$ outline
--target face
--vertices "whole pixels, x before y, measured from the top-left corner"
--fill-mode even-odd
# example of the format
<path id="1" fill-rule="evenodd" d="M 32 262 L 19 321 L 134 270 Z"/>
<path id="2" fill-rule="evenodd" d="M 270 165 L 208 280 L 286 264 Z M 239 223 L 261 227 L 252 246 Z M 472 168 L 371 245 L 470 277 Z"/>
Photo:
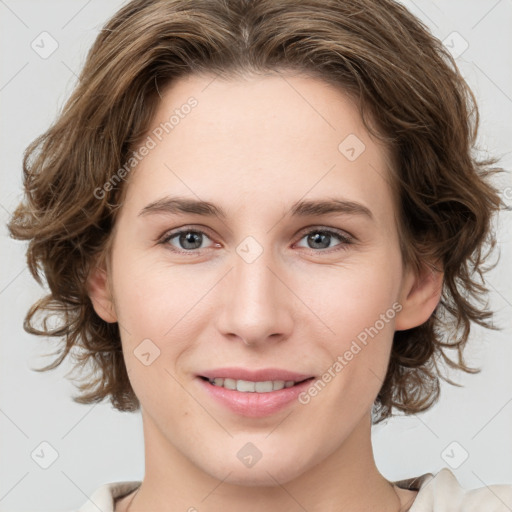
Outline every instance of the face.
<path id="1" fill-rule="evenodd" d="M 204 76 L 182 78 L 165 91 L 149 132 L 143 142 L 148 149 L 128 179 L 125 199 L 116 222 L 108 277 L 113 303 L 110 316 L 98 296 L 94 301 L 97 312 L 108 321 L 119 321 L 125 360 L 131 383 L 141 403 L 145 433 L 150 433 L 156 457 L 168 456 L 216 478 L 247 485 L 268 484 L 269 474 L 284 483 L 345 449 L 369 420 L 370 412 L 386 373 L 394 330 L 405 324 L 403 303 L 411 286 L 402 264 L 385 149 L 368 135 L 355 105 L 342 92 L 317 79 L 291 75 L 268 75 L 244 79 L 222 80 Z"/>

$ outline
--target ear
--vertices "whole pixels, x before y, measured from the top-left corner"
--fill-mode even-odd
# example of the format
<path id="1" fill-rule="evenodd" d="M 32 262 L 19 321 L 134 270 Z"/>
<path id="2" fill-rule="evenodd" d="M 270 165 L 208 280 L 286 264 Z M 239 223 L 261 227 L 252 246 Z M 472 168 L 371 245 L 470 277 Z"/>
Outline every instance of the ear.
<path id="1" fill-rule="evenodd" d="M 430 268 L 427 264 L 423 264 L 420 270 L 416 271 L 412 268 L 407 269 L 403 278 L 399 302 L 402 306 L 402 308 L 395 318 L 395 330 L 406 330 L 420 325 L 426 322 L 433 313 L 441 298 L 444 275 L 442 271 Z"/>
<path id="2" fill-rule="evenodd" d="M 94 265 L 90 272 L 87 281 L 87 285 L 88 293 L 96 313 L 106 322 L 113 323 L 118 321 L 114 306 L 113 298 L 111 293 L 106 269 L 104 263 L 98 266 Z"/>

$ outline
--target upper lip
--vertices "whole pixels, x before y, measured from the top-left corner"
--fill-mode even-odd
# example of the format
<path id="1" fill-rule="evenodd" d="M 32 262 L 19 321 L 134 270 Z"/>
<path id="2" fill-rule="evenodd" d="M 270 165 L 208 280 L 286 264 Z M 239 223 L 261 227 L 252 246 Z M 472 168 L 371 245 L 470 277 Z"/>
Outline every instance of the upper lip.
<path id="1" fill-rule="evenodd" d="M 242 368 L 230 367 L 228 368 L 219 368 L 205 371 L 200 373 L 199 376 L 209 378 L 207 379 L 220 378 L 230 378 L 236 380 L 241 380 L 258 382 L 267 381 L 290 381 L 299 382 L 307 379 L 313 377 L 311 374 L 303 374 L 287 370 L 276 368 L 268 368 L 253 370 Z"/>

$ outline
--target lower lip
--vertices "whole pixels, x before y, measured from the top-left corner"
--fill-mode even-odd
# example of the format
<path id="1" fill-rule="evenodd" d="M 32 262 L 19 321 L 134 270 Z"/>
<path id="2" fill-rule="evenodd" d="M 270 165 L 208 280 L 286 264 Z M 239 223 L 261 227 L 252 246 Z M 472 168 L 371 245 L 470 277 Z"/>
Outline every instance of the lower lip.
<path id="1" fill-rule="evenodd" d="M 298 395 L 309 387 L 313 379 L 308 380 L 288 388 L 265 393 L 251 392 L 242 392 L 235 390 L 230 390 L 220 386 L 213 385 L 208 381 L 198 377 L 199 383 L 202 387 L 214 400 L 236 413 L 243 416 L 257 418 L 271 415 L 283 409 L 292 402 L 297 399 Z"/>

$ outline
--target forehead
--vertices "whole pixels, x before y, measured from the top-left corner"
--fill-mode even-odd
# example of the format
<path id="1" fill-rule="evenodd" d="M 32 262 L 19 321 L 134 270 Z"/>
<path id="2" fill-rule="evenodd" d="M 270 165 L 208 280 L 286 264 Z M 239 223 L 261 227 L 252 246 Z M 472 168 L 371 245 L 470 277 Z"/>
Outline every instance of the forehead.
<path id="1" fill-rule="evenodd" d="M 365 128 L 356 105 L 348 95 L 317 78 L 295 75 L 254 76 L 246 78 L 220 79 L 213 76 L 190 75 L 174 82 L 161 93 L 161 100 L 143 143 L 153 146 L 138 164 L 130 180 L 128 194 L 141 207 L 166 195 L 177 195 L 214 202 L 228 212 L 260 208 L 273 207 L 282 209 L 300 199 L 335 196 L 369 205 L 377 218 L 389 218 L 393 208 L 389 183 L 388 150 L 370 136 Z"/>

